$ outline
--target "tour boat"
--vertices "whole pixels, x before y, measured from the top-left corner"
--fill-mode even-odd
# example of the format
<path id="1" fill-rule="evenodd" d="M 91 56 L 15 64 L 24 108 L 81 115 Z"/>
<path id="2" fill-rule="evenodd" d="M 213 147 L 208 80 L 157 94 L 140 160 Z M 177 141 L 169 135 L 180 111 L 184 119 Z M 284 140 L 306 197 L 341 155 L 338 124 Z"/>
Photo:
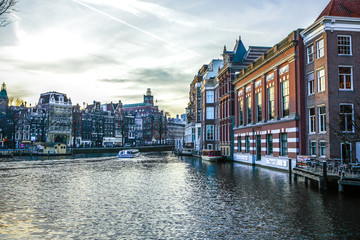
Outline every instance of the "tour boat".
<path id="1" fill-rule="evenodd" d="M 214 161 L 221 160 L 223 158 L 221 152 L 222 151 L 210 150 L 203 150 L 202 155 L 202 160 L 210 161 Z"/>
<path id="2" fill-rule="evenodd" d="M 139 154 L 139 150 L 137 149 L 129 149 L 127 150 L 121 150 L 117 156 L 119 158 L 133 158 L 135 155 Z"/>

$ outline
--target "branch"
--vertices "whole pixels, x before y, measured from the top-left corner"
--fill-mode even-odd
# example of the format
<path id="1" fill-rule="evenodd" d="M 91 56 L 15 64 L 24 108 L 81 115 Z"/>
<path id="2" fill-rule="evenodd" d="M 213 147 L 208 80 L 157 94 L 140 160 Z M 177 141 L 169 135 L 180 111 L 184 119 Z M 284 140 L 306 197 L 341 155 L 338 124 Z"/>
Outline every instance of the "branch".
<path id="1" fill-rule="evenodd" d="M 13 10 L 14 12 L 14 7 L 17 2 L 17 0 L 0 0 L 0 16 L 11 13 Z M 0 20 L 0 27 L 4 27 L 11 23 L 12 22 L 8 20 L 4 17 L 1 17 Z"/>

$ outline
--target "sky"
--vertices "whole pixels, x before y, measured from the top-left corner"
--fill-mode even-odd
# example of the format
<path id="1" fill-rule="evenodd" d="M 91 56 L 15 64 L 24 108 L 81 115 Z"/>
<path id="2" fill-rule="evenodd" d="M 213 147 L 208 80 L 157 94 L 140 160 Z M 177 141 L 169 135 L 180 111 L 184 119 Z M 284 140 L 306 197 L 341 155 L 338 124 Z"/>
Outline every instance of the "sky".
<path id="1" fill-rule="evenodd" d="M 8 16 L 13 23 L 0 29 L 0 81 L 6 83 L 8 96 L 22 99 L 33 106 L 37 104 L 40 94 L 50 91 L 55 91 L 67 94 L 71 99 L 73 104 L 91 103 L 95 100 L 104 103 L 117 102 L 121 100 L 123 104 L 142 102 L 147 88 L 151 89 L 160 109 L 169 112 L 173 116 L 184 113 L 188 102 L 189 86 L 201 66 L 221 57 L 224 46 L 229 50 L 233 49 L 236 41 L 240 36 L 245 46 L 273 46 L 282 40 L 293 30 L 310 26 L 326 6 L 329 0 L 258 0 L 254 1 L 236 0 L 184 0 L 180 1 L 166 0 L 18 0 L 15 12 Z"/>

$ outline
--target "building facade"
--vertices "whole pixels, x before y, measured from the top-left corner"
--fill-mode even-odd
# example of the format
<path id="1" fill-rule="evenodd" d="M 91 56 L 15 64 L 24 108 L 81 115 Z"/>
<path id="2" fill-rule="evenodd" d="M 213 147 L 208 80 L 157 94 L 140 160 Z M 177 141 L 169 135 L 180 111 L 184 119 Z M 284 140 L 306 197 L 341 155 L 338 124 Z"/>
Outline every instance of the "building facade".
<path id="1" fill-rule="evenodd" d="M 71 144 L 72 122 L 72 104 L 70 98 L 68 98 L 66 94 L 55 92 L 48 92 L 40 95 L 39 103 L 38 104 L 41 108 L 46 109 L 47 116 L 46 137 L 46 141 L 51 143 L 56 142 L 60 142 L 69 145 Z"/>
<path id="2" fill-rule="evenodd" d="M 264 54 L 240 72 L 234 82 L 236 94 L 234 138 L 234 159 L 240 161 L 262 165 L 266 165 L 276 167 L 287 167 L 289 157 L 295 160 L 297 155 L 305 153 L 305 139 L 303 133 L 305 125 L 303 82 L 304 77 L 303 54 L 304 50 L 302 37 L 300 35 L 300 30 L 296 30 L 289 34 L 286 38 Z"/>
<path id="3" fill-rule="evenodd" d="M 218 71 L 223 65 L 223 61 L 219 59 L 213 59 L 209 64 L 205 72 L 204 72 L 201 84 L 201 108 L 202 112 L 201 117 L 201 129 L 202 131 L 200 144 L 203 150 L 207 149 L 210 150 L 218 150 L 219 146 L 218 141 L 216 137 L 218 134 L 219 129 L 217 128 L 215 122 L 218 117 L 216 109 L 215 94 L 218 84 L 216 78 Z"/>
<path id="4" fill-rule="evenodd" d="M 348 162 L 360 161 L 360 81 L 360 0 L 348 1 L 332 0 L 313 24 L 302 32 L 306 53 L 304 57 L 305 67 L 305 80 L 306 130 L 307 155 L 314 157 L 328 159 L 339 159 Z"/>

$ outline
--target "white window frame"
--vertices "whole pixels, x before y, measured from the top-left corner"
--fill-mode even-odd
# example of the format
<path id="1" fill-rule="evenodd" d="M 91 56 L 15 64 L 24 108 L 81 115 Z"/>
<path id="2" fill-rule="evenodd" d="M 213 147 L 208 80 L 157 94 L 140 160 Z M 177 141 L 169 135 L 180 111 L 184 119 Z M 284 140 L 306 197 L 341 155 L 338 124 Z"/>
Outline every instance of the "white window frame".
<path id="1" fill-rule="evenodd" d="M 289 84 L 290 84 L 289 80 L 286 80 L 281 83 L 281 113 L 282 117 L 286 117 L 289 116 L 290 112 L 290 88 Z M 285 116 L 285 111 L 288 111 L 286 115 Z M 284 87 L 286 83 L 287 87 L 287 88 Z M 287 108 L 286 106 L 287 104 Z"/>
<path id="2" fill-rule="evenodd" d="M 318 93 L 323 92 L 325 92 L 326 88 L 325 73 L 325 69 L 323 68 L 316 71 L 317 84 L 317 87 Z M 322 72 L 323 70 L 323 74 L 324 73 L 322 77 L 320 76 L 320 72 Z M 322 83 L 324 84 L 321 84 Z"/>
<path id="3" fill-rule="evenodd" d="M 215 134 L 214 129 L 214 125 L 206 125 L 206 140 L 209 141 L 213 141 L 214 139 L 214 132 Z M 211 135 L 211 131 L 212 129 L 212 133 Z"/>
<path id="4" fill-rule="evenodd" d="M 343 145 L 348 144 L 346 145 L 350 145 L 350 154 L 349 152 L 350 156 L 350 161 L 352 158 L 352 144 L 350 143 L 340 143 L 341 158 L 342 162 L 343 161 L 347 159 L 343 159 Z"/>
<path id="5" fill-rule="evenodd" d="M 212 91 L 206 91 L 206 103 L 214 103 L 214 91 L 210 90 Z"/>
<path id="6" fill-rule="evenodd" d="M 214 107 L 206 107 L 206 119 L 209 120 L 213 120 L 214 118 Z"/>
<path id="7" fill-rule="evenodd" d="M 320 59 L 320 58 L 324 57 L 325 53 L 325 46 L 324 39 L 319 39 L 321 40 L 317 40 L 316 43 L 316 59 Z M 320 48 L 320 43 L 321 41 L 323 46 L 321 47 Z"/>
<path id="8" fill-rule="evenodd" d="M 339 117 L 341 113 L 340 110 L 341 112 L 341 106 L 344 105 L 350 105 L 352 108 L 352 131 L 342 131 L 340 132 L 347 133 L 354 133 L 355 129 L 354 126 L 355 128 L 354 123 L 354 104 L 350 103 L 340 103 L 339 108 Z M 345 124 L 345 129 L 347 129 L 347 125 L 345 122 L 346 126 Z M 340 127 L 341 129 L 341 126 Z"/>
<path id="9" fill-rule="evenodd" d="M 309 47 L 308 45 L 306 49 L 307 57 L 307 64 L 309 64 L 313 62 L 314 62 L 314 46 L 312 43 Z M 312 56 L 312 60 L 311 61 L 310 56 Z M 308 50 L 311 49 L 311 52 Z"/>
<path id="10" fill-rule="evenodd" d="M 309 134 L 315 134 L 316 132 L 316 108 L 314 107 L 309 107 L 308 110 L 308 114 L 309 118 L 308 116 L 309 128 Z M 314 115 L 310 115 L 311 108 L 312 109 L 314 109 Z M 313 120 L 312 122 L 312 118 L 314 118 Z M 313 125 L 312 127 L 312 123 L 313 121 Z"/>
<path id="11" fill-rule="evenodd" d="M 340 54 L 338 50 L 338 55 L 341 56 L 352 56 L 352 39 L 351 35 L 338 35 L 337 38 L 337 45 L 339 49 L 339 37 L 349 37 L 350 41 L 349 41 L 350 43 L 350 47 L 349 45 L 350 49 L 350 53 L 348 54 Z"/>
<path id="12" fill-rule="evenodd" d="M 340 87 L 339 85 L 339 90 L 342 91 L 353 91 L 353 66 L 351 66 L 339 65 L 338 70 L 338 74 L 339 80 L 340 82 L 340 76 L 348 76 L 344 74 L 340 75 L 340 68 L 343 67 L 350 68 L 351 70 L 351 89 L 347 89 L 345 88 L 346 86 L 346 82 L 345 78 L 341 79 L 344 81 L 344 88 L 340 88 Z"/>
<path id="13" fill-rule="evenodd" d="M 326 106 L 324 105 L 320 105 L 322 106 L 318 106 L 318 119 L 319 133 L 326 133 Z M 323 115 L 320 110 L 321 108 L 325 108 L 325 112 Z"/>
<path id="14" fill-rule="evenodd" d="M 307 74 L 308 88 L 308 96 L 314 95 L 315 93 L 315 76 L 314 72 L 310 72 L 312 73 Z M 312 85 L 312 93 L 310 90 L 310 88 L 311 90 L 310 85 Z"/>
<path id="15" fill-rule="evenodd" d="M 317 151 L 317 142 L 315 140 L 311 140 L 310 143 L 310 154 L 312 157 L 316 157 Z M 315 153 L 314 155 L 312 151 L 313 149 L 312 142 L 313 143 L 315 143 Z"/>
<path id="16" fill-rule="evenodd" d="M 321 158 L 325 158 L 326 156 L 326 141 L 324 140 L 319 140 L 319 145 L 318 143 L 319 149 L 319 157 Z M 324 154 L 322 154 L 322 145 L 324 148 Z M 323 143 L 324 143 L 324 145 L 320 144 Z"/>

